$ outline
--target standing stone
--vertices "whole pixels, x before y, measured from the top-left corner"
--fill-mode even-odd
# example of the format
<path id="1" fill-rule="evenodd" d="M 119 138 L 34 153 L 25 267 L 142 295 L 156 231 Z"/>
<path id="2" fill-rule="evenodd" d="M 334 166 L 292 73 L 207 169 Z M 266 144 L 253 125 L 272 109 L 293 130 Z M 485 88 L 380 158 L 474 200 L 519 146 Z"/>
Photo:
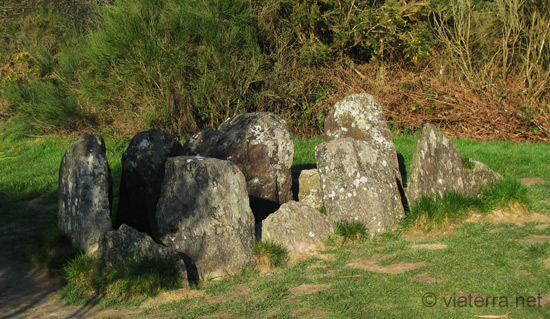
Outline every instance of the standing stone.
<path id="1" fill-rule="evenodd" d="M 341 138 L 352 138 L 357 140 L 370 141 L 374 141 L 378 144 L 381 151 L 388 155 L 390 159 L 390 164 L 396 169 L 396 173 L 399 174 L 399 163 L 395 147 L 391 138 L 391 133 L 387 124 L 382 105 L 372 96 L 368 94 L 363 93 L 350 95 L 337 102 L 325 121 L 325 141 L 329 141 Z"/>
<path id="2" fill-rule="evenodd" d="M 301 203 L 305 204 L 317 209 L 321 208 L 323 205 L 322 193 L 320 183 L 320 178 L 317 169 L 312 169 L 308 170 L 303 170 L 300 172 L 298 184 L 298 198 Z"/>
<path id="3" fill-rule="evenodd" d="M 207 128 L 192 137 L 184 146 L 185 155 L 197 155 L 216 158 L 231 161 L 236 164 L 245 176 L 251 207 L 258 222 L 277 209 L 280 205 L 292 199 L 292 178 L 290 169 L 293 159 L 294 147 L 291 133 L 285 121 L 275 114 L 258 112 L 238 115 L 230 118 L 223 123 L 217 131 Z"/>
<path id="4" fill-rule="evenodd" d="M 264 241 L 272 241 L 285 247 L 289 252 L 298 253 L 305 252 L 323 244 L 323 240 L 333 233 L 333 229 L 327 217 L 314 208 L 299 202 L 291 201 L 282 205 L 279 210 L 269 216 L 261 223 L 256 226 L 260 238 Z"/>
<path id="5" fill-rule="evenodd" d="M 159 130 L 151 130 L 139 133 L 133 137 L 127 149 L 122 156 L 122 172 L 120 188 L 120 197 L 118 209 L 114 225 L 116 229 L 125 223 L 141 232 L 147 233 L 158 241 L 158 228 L 155 216 L 156 207 L 158 200 L 165 171 L 165 165 L 167 158 L 181 155 L 183 148 L 169 133 Z"/>
<path id="6" fill-rule="evenodd" d="M 460 155 L 451 141 L 433 125 L 428 123 L 424 125 L 421 137 L 417 140 L 412 162 L 408 188 L 408 192 L 409 200 L 413 203 L 418 200 L 423 196 L 430 196 L 437 195 L 441 196 L 446 192 L 452 191 L 464 194 L 467 190 L 467 184 L 465 178 L 463 166 Z"/>
<path id="7" fill-rule="evenodd" d="M 351 138 L 345 138 L 322 143 L 316 149 L 316 156 L 324 202 L 327 210 L 328 215 L 333 222 L 344 221 L 360 221 L 366 228 L 368 233 L 372 236 L 377 233 L 391 228 L 399 218 L 404 217 L 404 210 L 395 173 L 391 163 L 391 158 L 379 148 L 377 143 L 356 140 Z"/>
<path id="8" fill-rule="evenodd" d="M 470 158 L 463 157 L 462 160 L 467 188 L 469 194 L 473 196 L 479 196 L 484 189 L 491 186 L 497 182 L 502 179 L 502 176 L 489 168 L 485 164 L 481 162 L 469 159 Z"/>
<path id="9" fill-rule="evenodd" d="M 110 231 L 103 234 L 99 242 L 98 254 L 100 259 L 104 261 L 106 265 L 113 265 L 122 263 L 125 259 L 132 258 L 138 260 L 142 260 L 146 259 L 153 260 L 158 260 L 162 259 L 171 260 L 174 262 L 181 277 L 187 279 L 187 276 L 185 264 L 175 250 L 157 243 L 147 234 L 139 231 L 127 225 L 121 225 L 117 231 Z"/>
<path id="10" fill-rule="evenodd" d="M 104 233 L 113 229 L 110 216 L 112 201 L 112 178 L 105 151 L 105 144 L 102 137 L 98 135 L 85 134 L 82 139 L 78 140 L 68 148 L 62 160 L 59 172 L 58 191 L 58 228 L 69 237 L 73 245 L 89 253 L 97 252 L 99 239 Z"/>
<path id="11" fill-rule="evenodd" d="M 196 270 L 201 278 L 238 273 L 244 268 L 253 264 L 252 247 L 254 239 L 254 218 L 249 205 L 245 178 L 237 166 L 231 162 L 210 158 L 182 156 L 168 159 L 166 163 L 166 171 L 160 198 L 157 207 L 157 219 L 162 242 L 185 256 L 194 263 Z"/>

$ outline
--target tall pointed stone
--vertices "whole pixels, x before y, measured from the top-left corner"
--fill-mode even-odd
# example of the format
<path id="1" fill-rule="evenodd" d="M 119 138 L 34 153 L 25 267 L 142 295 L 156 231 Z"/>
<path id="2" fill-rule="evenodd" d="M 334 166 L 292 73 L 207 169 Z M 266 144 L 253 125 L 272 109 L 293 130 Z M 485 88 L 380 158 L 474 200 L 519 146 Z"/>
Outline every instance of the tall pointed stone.
<path id="1" fill-rule="evenodd" d="M 361 141 L 350 138 L 344 138 L 322 143 L 316 149 L 316 156 L 323 197 L 328 216 L 333 222 L 344 221 L 358 221 L 364 225 L 371 236 L 391 228 L 404 213 L 398 181 L 391 163 L 391 157 L 379 148 L 378 144 L 373 141 Z"/>
<path id="2" fill-rule="evenodd" d="M 399 173 L 399 166 L 398 159 L 395 147 L 391 138 L 391 133 L 388 127 L 383 108 L 381 104 L 371 95 L 363 93 L 350 95 L 337 102 L 332 110 L 327 117 L 324 124 L 325 132 L 325 141 L 329 141 L 341 138 L 345 138 L 349 137 L 358 140 L 377 142 L 382 152 L 387 153 L 390 159 L 390 163 Z"/>
<path id="3" fill-rule="evenodd" d="M 105 151 L 105 144 L 102 137 L 98 135 L 85 134 L 83 138 L 73 143 L 67 150 L 62 160 L 59 172 L 58 191 L 58 228 L 69 237 L 73 245 L 89 253 L 97 252 L 101 235 L 113 229 L 110 216 L 113 195 L 112 190 L 112 178 Z"/>
<path id="4" fill-rule="evenodd" d="M 467 183 L 461 158 L 456 148 L 452 142 L 432 124 L 428 123 L 424 125 L 421 137 L 417 140 L 412 161 L 407 191 L 410 202 L 413 203 L 419 200 L 423 196 L 430 196 L 437 195 L 441 196 L 446 192 L 452 191 L 463 194 L 467 192 Z"/>

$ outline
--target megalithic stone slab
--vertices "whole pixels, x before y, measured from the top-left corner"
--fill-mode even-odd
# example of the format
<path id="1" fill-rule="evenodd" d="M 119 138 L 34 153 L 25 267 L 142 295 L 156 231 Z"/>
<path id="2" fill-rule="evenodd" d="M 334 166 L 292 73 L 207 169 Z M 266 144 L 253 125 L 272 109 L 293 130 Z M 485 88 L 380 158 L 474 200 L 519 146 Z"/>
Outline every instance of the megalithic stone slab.
<path id="1" fill-rule="evenodd" d="M 60 165 L 58 187 L 58 228 L 69 237 L 73 245 L 89 253 L 93 253 L 97 251 L 100 238 L 104 233 L 112 230 L 112 223 L 110 218 L 112 201 L 112 178 L 105 151 L 105 144 L 102 137 L 97 135 L 86 134 L 67 149 Z"/>
<path id="2" fill-rule="evenodd" d="M 246 267 L 254 264 L 252 249 L 254 238 L 254 217 L 250 208 L 244 175 L 233 162 L 210 158 L 182 156 L 168 159 L 160 198 L 157 205 L 157 219 L 162 242 L 192 261 L 200 278 L 205 278 L 238 273 Z"/>
<path id="3" fill-rule="evenodd" d="M 389 156 L 391 165 L 395 168 L 397 173 L 399 173 L 399 163 L 395 147 L 391 137 L 391 133 L 388 126 L 381 103 L 371 95 L 364 93 L 350 95 L 337 102 L 325 120 L 324 128 L 325 130 L 325 141 L 329 141 L 342 138 L 352 138 L 357 140 L 370 141 L 375 141 L 379 146 L 381 150 Z"/>
<path id="4" fill-rule="evenodd" d="M 173 249 L 157 243 L 147 234 L 139 231 L 129 226 L 124 224 L 117 230 L 110 231 L 103 234 L 99 242 L 98 256 L 105 264 L 110 266 L 122 263 L 127 259 L 131 258 L 137 260 L 160 260 L 158 259 L 172 260 L 177 268 L 179 274 L 182 278 L 187 279 L 187 275 L 185 263 Z"/>
<path id="5" fill-rule="evenodd" d="M 184 146 L 185 155 L 197 155 L 216 158 L 230 161 L 236 164 L 243 173 L 246 179 L 248 192 L 253 212 L 258 222 L 277 209 L 280 205 L 292 199 L 292 178 L 290 169 L 293 159 L 294 147 L 291 133 L 285 121 L 277 115 L 271 113 L 259 112 L 236 115 L 228 119 L 215 131 L 211 128 L 207 128 L 198 133 L 187 141 Z"/>
<path id="6" fill-rule="evenodd" d="M 467 193 L 467 184 L 465 178 L 464 168 L 457 150 L 453 143 L 441 132 L 433 125 L 428 123 L 424 125 L 421 137 L 417 140 L 412 161 L 407 191 L 410 202 L 413 203 L 419 200 L 423 196 L 432 196 L 436 195 L 441 196 L 446 192 L 452 191 L 463 194 Z"/>
<path id="7" fill-rule="evenodd" d="M 478 161 L 463 157 L 462 162 L 464 167 L 464 171 L 468 194 L 474 196 L 478 196 L 482 193 L 485 188 L 489 187 L 499 181 L 502 180 L 502 176 L 498 173 L 492 170 L 483 163 Z"/>
<path id="8" fill-rule="evenodd" d="M 122 171 L 118 209 L 114 225 L 116 229 L 125 223 L 141 232 L 147 233 L 157 241 L 159 241 L 158 228 L 155 213 L 165 171 L 165 163 L 168 158 L 177 156 L 182 154 L 183 148 L 179 142 L 170 134 L 161 130 L 151 130 L 135 134 L 128 147 L 122 156 Z"/>
<path id="9" fill-rule="evenodd" d="M 260 224 L 256 225 L 257 232 L 263 241 L 271 241 L 279 244 L 286 248 L 290 253 L 299 253 L 307 251 L 323 245 L 323 240 L 333 233 L 333 229 L 328 217 L 322 214 L 316 209 L 302 203 L 293 201 L 289 201 L 281 206 L 279 210 L 269 216 Z"/>
<path id="10" fill-rule="evenodd" d="M 371 236 L 389 229 L 404 215 L 404 209 L 401 200 L 397 179 L 391 163 L 392 158 L 379 148 L 378 144 L 372 141 L 362 141 L 349 138 L 344 138 L 322 143 L 316 147 L 316 156 L 322 191 L 327 213 L 333 222 L 344 221 L 358 221 L 365 225 L 367 231 Z"/>
<path id="11" fill-rule="evenodd" d="M 300 203 L 305 204 L 317 209 L 321 208 L 324 204 L 323 203 L 322 193 L 320 183 L 320 178 L 317 169 L 311 169 L 307 170 L 302 170 L 299 176 L 298 183 L 299 187 L 298 196 Z"/>

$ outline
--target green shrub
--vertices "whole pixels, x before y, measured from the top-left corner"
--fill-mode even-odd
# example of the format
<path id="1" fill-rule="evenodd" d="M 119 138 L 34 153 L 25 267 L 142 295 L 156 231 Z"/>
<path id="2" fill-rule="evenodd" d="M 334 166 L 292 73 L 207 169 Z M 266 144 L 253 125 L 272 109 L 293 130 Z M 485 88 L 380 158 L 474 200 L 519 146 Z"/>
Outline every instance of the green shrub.
<path id="1" fill-rule="evenodd" d="M 260 54 L 255 33 L 255 21 L 245 1 L 198 0 L 186 1 L 164 0 L 145 0 L 133 1 L 121 0 L 116 5 L 100 11 L 102 21 L 97 30 L 87 36 L 82 61 L 86 66 L 86 71 L 78 81 L 84 84 L 82 94 L 105 108 L 113 104 L 127 110 L 136 110 L 145 121 L 144 126 L 165 128 L 179 135 L 193 133 L 197 128 L 206 125 L 218 126 L 228 117 L 239 112 L 251 110 L 253 106 L 252 85 L 260 80 Z"/>
<path id="2" fill-rule="evenodd" d="M 269 269 L 273 267 L 277 267 L 285 264 L 288 259 L 288 253 L 287 249 L 282 246 L 271 241 L 256 241 L 253 246 L 253 253 L 255 257 L 260 268 L 265 268 Z"/>
<path id="3" fill-rule="evenodd" d="M 295 52 L 297 61 L 307 66 L 324 65 L 337 59 L 350 58 L 359 62 L 369 62 L 372 57 L 376 57 L 395 61 L 399 59 L 414 61 L 428 57 L 435 46 L 427 17 L 429 13 L 428 8 L 417 1 L 367 1 L 359 2 L 351 0 L 338 1 L 320 0 L 311 1 L 297 0 L 273 0 L 269 1 L 253 1 L 252 6 L 259 17 L 260 34 L 264 51 L 276 53 L 290 43 L 294 46 L 287 46 Z"/>
<path id="4" fill-rule="evenodd" d="M 5 87 L 4 97 L 11 101 L 12 105 L 12 110 L 16 114 L 9 120 L 17 127 L 21 127 L 28 134 L 39 134 L 59 129 L 74 130 L 84 118 L 84 113 L 79 106 L 74 96 L 70 95 L 65 86 L 52 81 L 42 80 L 31 80 L 29 83 L 18 82 Z"/>

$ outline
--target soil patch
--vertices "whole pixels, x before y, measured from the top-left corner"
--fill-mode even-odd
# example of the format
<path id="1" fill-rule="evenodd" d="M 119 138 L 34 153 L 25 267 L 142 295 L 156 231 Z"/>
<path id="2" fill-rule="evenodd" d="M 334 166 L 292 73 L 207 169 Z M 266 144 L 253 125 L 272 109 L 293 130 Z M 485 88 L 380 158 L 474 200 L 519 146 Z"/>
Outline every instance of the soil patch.
<path id="1" fill-rule="evenodd" d="M 320 310 L 316 310 L 305 307 L 304 308 L 294 309 L 290 310 L 290 314 L 297 317 L 298 318 L 319 318 L 325 316 L 327 313 L 324 311 Z"/>
<path id="2" fill-rule="evenodd" d="M 449 247 L 445 244 L 415 244 L 410 246 L 411 248 L 416 249 L 437 250 L 440 250 L 448 248 Z"/>
<path id="3" fill-rule="evenodd" d="M 320 254 L 316 256 L 316 257 L 329 262 L 334 261 L 336 259 L 336 255 L 334 254 Z"/>
<path id="4" fill-rule="evenodd" d="M 516 241 L 523 244 L 533 244 L 550 242 L 550 236 L 532 235 L 521 239 L 517 239 Z"/>
<path id="5" fill-rule="evenodd" d="M 407 240 L 413 240 L 429 238 L 442 237 L 447 237 L 453 234 L 455 229 L 459 227 L 460 225 L 456 223 L 449 223 L 440 226 L 436 225 L 428 229 L 424 228 L 420 226 L 415 227 L 403 233 L 403 238 Z"/>
<path id="6" fill-rule="evenodd" d="M 544 264 L 546 268 L 550 269 L 550 259 L 547 259 L 543 261 Z"/>
<path id="7" fill-rule="evenodd" d="M 232 287 L 230 292 L 223 295 L 217 296 L 210 296 L 206 295 L 204 296 L 206 301 L 211 304 L 212 303 L 222 303 L 235 300 L 239 297 L 246 295 L 250 292 L 247 286 L 240 284 L 242 285 L 237 285 L 233 287 Z"/>
<path id="8" fill-rule="evenodd" d="M 425 262 L 409 263 L 399 263 L 387 265 L 380 265 L 378 262 L 386 258 L 366 258 L 364 259 L 360 259 L 346 265 L 347 266 L 353 268 L 365 270 L 372 272 L 384 274 L 398 274 L 402 273 L 422 267 L 429 264 Z"/>
<path id="9" fill-rule="evenodd" d="M 524 208 L 519 205 L 513 205 L 512 207 L 505 209 L 499 209 L 492 212 L 488 214 L 473 214 L 465 220 L 468 222 L 488 222 L 494 224 L 515 224 L 519 226 L 523 226 L 527 223 L 531 222 L 550 223 L 550 216 L 544 215 L 539 213 L 526 211 Z"/>
<path id="10" fill-rule="evenodd" d="M 547 308 L 550 307 L 550 295 L 542 295 L 540 299 L 540 306 Z"/>
<path id="11" fill-rule="evenodd" d="M 434 278 L 427 274 L 420 274 L 414 277 L 414 281 L 418 282 L 427 283 L 439 283 L 443 282 L 442 280 L 438 280 Z"/>
<path id="12" fill-rule="evenodd" d="M 163 292 L 159 294 L 155 297 L 147 300 L 141 304 L 139 308 L 142 309 L 152 308 L 162 304 L 170 303 L 188 299 L 199 298 L 205 297 L 204 291 L 200 290 L 193 289 L 183 288 L 185 289 L 180 289 L 169 291 Z"/>
<path id="13" fill-rule="evenodd" d="M 203 318 L 213 318 L 224 319 L 243 318 L 241 317 L 237 317 L 229 314 L 223 313 L 219 312 L 221 313 L 216 313 L 200 317 Z"/>
<path id="14" fill-rule="evenodd" d="M 288 290 L 290 293 L 296 296 L 301 296 L 315 293 L 328 290 L 332 285 L 330 284 L 302 284 L 302 285 L 290 288 Z"/>
<path id="15" fill-rule="evenodd" d="M 319 253 L 326 249 L 325 245 L 320 245 L 305 252 L 295 253 L 289 253 L 289 257 L 287 263 L 289 265 L 293 265 L 299 262 L 306 260 L 311 257 L 317 257 L 323 259 L 325 258 L 319 256 L 326 256 Z"/>
<path id="16" fill-rule="evenodd" d="M 48 276 L 44 270 L 12 260 L 9 254 L 0 250 L 0 318 L 7 318 L 90 318 L 92 319 L 110 317 L 127 318 L 131 315 L 131 311 L 122 312 L 110 309 L 105 309 L 101 307 L 83 306 L 65 306 L 58 293 L 61 286 L 60 284 Z"/>
<path id="17" fill-rule="evenodd" d="M 543 179 L 537 178 L 523 178 L 518 181 L 524 185 L 530 187 L 530 186 L 547 182 Z"/>

